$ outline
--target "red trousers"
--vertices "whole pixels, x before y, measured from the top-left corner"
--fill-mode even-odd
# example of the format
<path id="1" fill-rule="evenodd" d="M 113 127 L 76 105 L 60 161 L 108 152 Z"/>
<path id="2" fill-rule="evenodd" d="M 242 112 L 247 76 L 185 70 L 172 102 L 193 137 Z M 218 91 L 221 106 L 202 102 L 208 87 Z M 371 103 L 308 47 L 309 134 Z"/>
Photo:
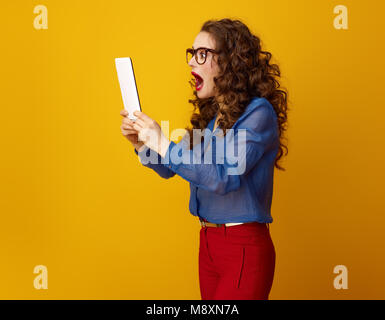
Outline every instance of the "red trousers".
<path id="1" fill-rule="evenodd" d="M 272 285 L 274 275 L 275 263 L 275 249 L 270 234 L 268 224 L 256 222 L 232 226 L 212 227 L 201 227 L 200 234 L 199 257 L 199 280 L 201 296 L 202 300 L 268 300 L 269 293 Z"/>

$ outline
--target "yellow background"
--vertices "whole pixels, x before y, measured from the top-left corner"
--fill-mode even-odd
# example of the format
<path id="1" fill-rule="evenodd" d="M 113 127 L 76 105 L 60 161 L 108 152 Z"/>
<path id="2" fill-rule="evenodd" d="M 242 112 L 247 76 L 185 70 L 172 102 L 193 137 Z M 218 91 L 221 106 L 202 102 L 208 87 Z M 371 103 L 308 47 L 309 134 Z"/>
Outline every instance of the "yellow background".
<path id="1" fill-rule="evenodd" d="M 385 277 L 383 186 L 384 176 L 384 43 L 380 35 L 384 30 L 384 3 L 380 1 L 304 1 L 158 1 L 18 1 L 1 2 L 1 155 L 0 298 L 5 299 L 200 299 L 198 275 L 199 222 L 188 211 L 189 183 L 177 176 L 167 181 L 139 163 L 131 145 L 121 134 L 119 113 L 123 106 L 113 58 L 133 56 L 143 111 L 156 120 L 170 120 L 170 130 L 186 127 L 193 107 L 186 101 L 193 96 L 188 81 L 191 77 L 184 50 L 191 46 L 203 22 L 211 18 L 240 18 L 263 40 L 264 49 L 271 51 L 283 74 L 282 85 L 289 89 L 289 154 L 283 163 L 287 172 L 275 171 L 271 232 L 277 255 L 276 271 L 270 299 L 384 299 Z M 333 8 L 340 3 L 348 7 L 349 30 L 335 30 Z M 34 30 L 34 5 L 45 4 L 48 9 L 48 30 Z M 335 290 L 333 267 L 340 264 L 348 267 L 348 290 Z M 48 290 L 35 290 L 33 268 L 41 264 L 48 267 Z"/>

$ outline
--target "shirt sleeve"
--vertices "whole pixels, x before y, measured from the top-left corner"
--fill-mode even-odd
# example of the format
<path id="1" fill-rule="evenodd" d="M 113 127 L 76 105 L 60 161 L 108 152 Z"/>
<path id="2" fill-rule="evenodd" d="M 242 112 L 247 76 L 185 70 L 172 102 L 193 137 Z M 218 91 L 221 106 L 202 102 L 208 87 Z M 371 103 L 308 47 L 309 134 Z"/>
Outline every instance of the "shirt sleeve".
<path id="1" fill-rule="evenodd" d="M 146 146 L 139 152 L 134 148 L 135 153 L 139 156 L 139 159 L 142 165 L 152 169 L 156 172 L 163 178 L 168 179 L 174 176 L 176 172 L 174 172 L 162 164 L 161 163 L 161 156 L 157 153 L 150 149 L 150 148 Z M 151 161 L 147 163 L 144 160 L 146 154 L 146 157 L 152 157 L 152 160 L 155 156 L 155 161 Z"/>
<path id="2" fill-rule="evenodd" d="M 215 148 L 211 148 L 211 152 L 215 149 L 212 156 L 212 163 L 205 161 L 199 153 L 194 150 L 188 150 L 180 143 L 171 142 L 164 157 L 160 159 L 166 169 L 167 168 L 198 187 L 218 194 L 223 195 L 240 188 L 241 182 L 241 176 L 247 175 L 250 170 L 255 166 L 265 152 L 269 149 L 276 146 L 278 134 L 277 120 L 274 109 L 267 104 L 262 104 L 245 116 L 233 129 L 228 131 L 222 140 L 223 149 L 219 147 L 218 140 L 216 140 Z M 180 156 L 181 152 L 184 160 L 181 161 Z M 220 149 L 224 152 L 218 153 Z"/>

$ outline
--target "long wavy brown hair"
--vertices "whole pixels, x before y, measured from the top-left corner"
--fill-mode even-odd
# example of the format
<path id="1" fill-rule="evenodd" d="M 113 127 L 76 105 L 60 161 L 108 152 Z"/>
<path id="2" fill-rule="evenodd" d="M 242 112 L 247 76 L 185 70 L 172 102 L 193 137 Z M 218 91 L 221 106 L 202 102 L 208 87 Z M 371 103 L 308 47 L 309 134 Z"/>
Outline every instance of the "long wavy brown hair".
<path id="1" fill-rule="evenodd" d="M 190 121 L 193 128 L 186 127 L 190 138 L 190 150 L 193 146 L 193 129 L 199 129 L 204 130 L 213 117 L 218 113 L 218 124 L 225 134 L 233 125 L 242 114 L 253 97 L 264 97 L 273 105 L 278 121 L 280 146 L 275 161 L 275 167 L 281 170 L 286 170 L 278 164 L 286 149 L 286 156 L 289 151 L 285 142 L 284 131 L 287 130 L 287 115 L 288 107 L 286 90 L 279 89 L 280 85 L 277 78 L 281 77 L 279 65 L 270 63 L 272 53 L 261 50 L 261 40 L 250 32 L 249 28 L 239 20 L 225 19 L 220 20 L 209 20 L 204 23 L 200 31 L 210 33 L 216 43 L 216 50 L 220 51 L 217 62 L 219 69 L 219 74 L 213 79 L 216 89 L 215 96 L 207 98 L 198 98 L 196 90 L 192 91 L 196 99 L 189 99 L 188 102 L 193 104 L 194 108 Z M 195 77 L 188 82 L 195 89 Z"/>

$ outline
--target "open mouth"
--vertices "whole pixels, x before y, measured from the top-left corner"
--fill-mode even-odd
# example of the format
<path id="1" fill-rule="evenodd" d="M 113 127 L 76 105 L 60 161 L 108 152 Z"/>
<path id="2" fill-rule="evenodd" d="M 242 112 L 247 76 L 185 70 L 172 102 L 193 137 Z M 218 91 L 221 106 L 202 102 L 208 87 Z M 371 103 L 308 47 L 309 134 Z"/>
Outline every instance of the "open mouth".
<path id="1" fill-rule="evenodd" d="M 198 74 L 194 72 L 191 72 L 191 73 L 195 78 L 195 82 L 196 90 L 200 90 L 203 86 L 203 82 L 204 82 L 203 78 Z"/>

